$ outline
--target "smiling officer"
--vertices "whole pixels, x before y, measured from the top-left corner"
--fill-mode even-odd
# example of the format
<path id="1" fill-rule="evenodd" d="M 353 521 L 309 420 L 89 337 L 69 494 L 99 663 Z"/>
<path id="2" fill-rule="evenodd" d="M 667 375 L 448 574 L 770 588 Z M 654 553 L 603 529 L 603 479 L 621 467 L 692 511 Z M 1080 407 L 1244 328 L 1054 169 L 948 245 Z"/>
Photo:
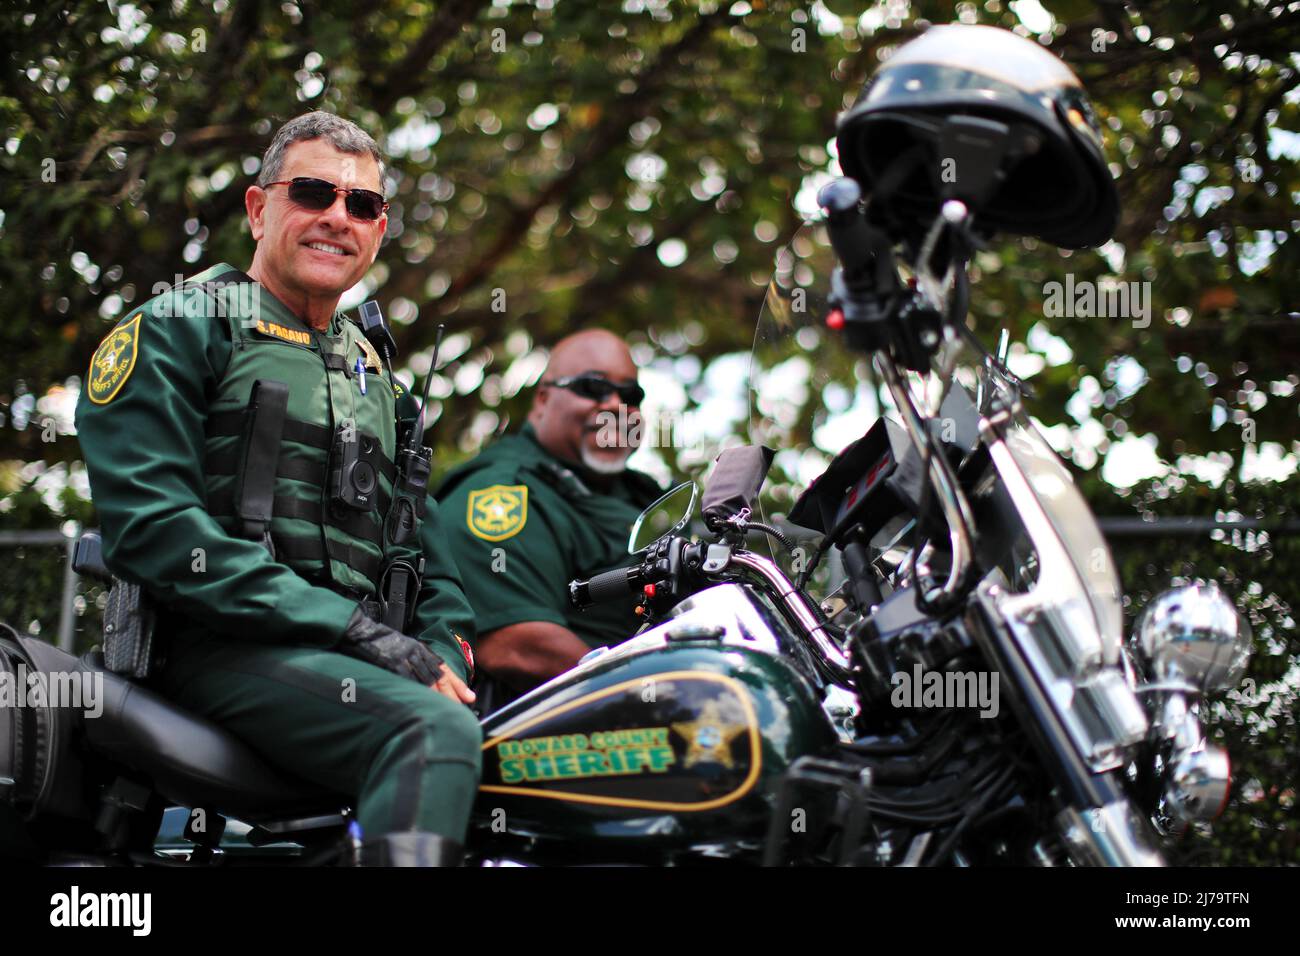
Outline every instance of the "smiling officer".
<path id="1" fill-rule="evenodd" d="M 567 337 L 554 347 L 526 424 L 519 432 L 497 441 L 473 459 L 449 473 L 436 493 L 456 560 L 477 618 L 476 660 L 481 673 L 478 688 L 485 713 L 573 666 L 592 647 L 625 641 L 641 624 L 627 603 L 613 602 L 582 611 L 571 608 L 566 595 L 569 580 L 628 564 L 627 543 L 631 526 L 642 510 L 662 494 L 653 478 L 625 467 L 635 449 L 643 394 L 630 352 L 621 338 L 605 330 L 586 330 Z"/>
<path id="2" fill-rule="evenodd" d="M 256 250 L 247 274 L 221 263 L 130 312 L 95 352 L 77 412 L 78 431 L 102 528 L 105 560 L 117 576 L 140 585 L 159 603 L 157 628 L 167 659 L 154 680 L 166 695 L 225 726 L 276 765 L 355 801 L 365 862 L 435 866 L 457 862 L 477 784 L 481 733 L 472 711 L 463 636 L 472 636 L 472 616 L 442 542 L 436 507 L 425 510 L 423 529 L 387 520 L 395 494 L 397 435 L 394 384 L 359 328 L 336 311 L 341 295 L 360 280 L 374 261 L 386 226 L 382 157 L 374 141 L 351 122 L 317 111 L 285 123 L 266 152 L 258 182 L 244 196 Z"/>

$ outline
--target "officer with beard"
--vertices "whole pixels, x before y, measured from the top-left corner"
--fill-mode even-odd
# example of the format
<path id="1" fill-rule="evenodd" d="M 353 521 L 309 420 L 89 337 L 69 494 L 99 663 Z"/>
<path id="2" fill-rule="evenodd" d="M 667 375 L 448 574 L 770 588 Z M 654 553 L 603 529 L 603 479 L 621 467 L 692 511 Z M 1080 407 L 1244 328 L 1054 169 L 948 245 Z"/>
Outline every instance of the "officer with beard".
<path id="1" fill-rule="evenodd" d="M 476 616 L 475 662 L 480 676 L 479 701 L 484 714 L 568 669 L 592 648 L 622 642 L 636 630 L 640 623 L 628 603 L 612 602 L 579 612 L 568 603 L 567 582 L 628 564 L 627 541 L 634 519 L 663 492 L 653 478 L 625 467 L 637 439 L 643 394 L 627 344 L 611 332 L 596 329 L 577 332 L 555 345 L 525 425 L 451 472 L 435 494 L 446 521 L 447 536 Z"/>

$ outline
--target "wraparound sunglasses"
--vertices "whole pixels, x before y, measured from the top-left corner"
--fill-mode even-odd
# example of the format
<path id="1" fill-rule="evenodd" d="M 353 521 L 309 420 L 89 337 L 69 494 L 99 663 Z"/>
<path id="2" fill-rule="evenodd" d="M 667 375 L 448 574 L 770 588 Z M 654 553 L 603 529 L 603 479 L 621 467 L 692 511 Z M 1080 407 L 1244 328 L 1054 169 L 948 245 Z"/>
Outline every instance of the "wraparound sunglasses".
<path id="1" fill-rule="evenodd" d="M 314 211 L 324 211 L 334 204 L 336 194 L 342 193 L 345 197 L 345 207 L 349 215 L 358 220 L 374 221 L 390 207 L 379 193 L 367 189 L 341 187 L 321 179 L 306 177 L 297 177 L 290 180 L 265 183 L 262 188 L 286 184 L 288 198 L 303 208 Z"/>
<path id="2" fill-rule="evenodd" d="M 639 406 L 645 397 L 644 391 L 637 383 L 617 384 L 601 376 L 590 374 L 583 374 L 542 382 L 541 384 L 564 388 L 593 401 L 603 401 L 613 392 L 617 392 L 621 401 L 627 406 Z"/>

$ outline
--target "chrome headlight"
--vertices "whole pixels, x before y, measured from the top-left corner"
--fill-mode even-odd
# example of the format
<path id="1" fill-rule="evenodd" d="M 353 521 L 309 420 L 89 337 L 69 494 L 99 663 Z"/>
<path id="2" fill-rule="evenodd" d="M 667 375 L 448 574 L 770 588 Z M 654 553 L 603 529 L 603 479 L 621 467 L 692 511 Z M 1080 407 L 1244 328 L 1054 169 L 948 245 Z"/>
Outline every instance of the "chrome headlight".
<path id="1" fill-rule="evenodd" d="M 1138 652 L 1151 670 L 1151 676 L 1158 681 L 1181 681 L 1190 684 L 1202 693 L 1232 688 L 1238 684 L 1251 657 L 1252 635 L 1248 621 L 1241 615 L 1226 594 L 1214 583 L 1189 585 L 1166 590 L 1153 600 L 1140 617 L 1132 638 Z"/>

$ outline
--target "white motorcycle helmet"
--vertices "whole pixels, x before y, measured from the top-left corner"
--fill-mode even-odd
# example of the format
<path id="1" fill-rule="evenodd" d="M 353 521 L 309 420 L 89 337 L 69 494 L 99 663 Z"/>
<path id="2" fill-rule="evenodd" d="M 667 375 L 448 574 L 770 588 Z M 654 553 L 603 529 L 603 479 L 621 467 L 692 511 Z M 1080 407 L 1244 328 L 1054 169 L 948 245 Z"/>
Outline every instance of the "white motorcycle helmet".
<path id="1" fill-rule="evenodd" d="M 993 187 L 972 212 L 982 231 L 1034 236 L 1063 247 L 1078 248 L 1102 244 L 1111 236 L 1118 218 L 1118 196 L 1103 153 L 1100 127 L 1078 78 L 1063 62 L 1035 42 L 999 28 L 969 25 L 936 26 L 899 48 L 868 81 L 860 97 L 839 123 L 837 140 L 841 165 L 871 195 L 876 214 L 904 222 L 931 222 L 950 188 L 952 161 L 941 154 L 944 122 L 954 116 L 1006 124 L 1006 148 Z"/>

